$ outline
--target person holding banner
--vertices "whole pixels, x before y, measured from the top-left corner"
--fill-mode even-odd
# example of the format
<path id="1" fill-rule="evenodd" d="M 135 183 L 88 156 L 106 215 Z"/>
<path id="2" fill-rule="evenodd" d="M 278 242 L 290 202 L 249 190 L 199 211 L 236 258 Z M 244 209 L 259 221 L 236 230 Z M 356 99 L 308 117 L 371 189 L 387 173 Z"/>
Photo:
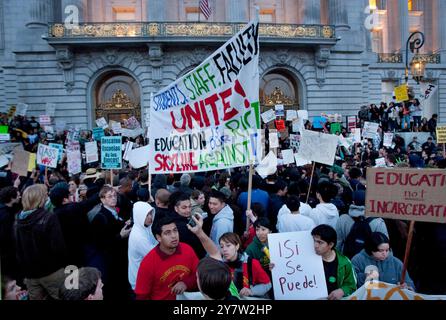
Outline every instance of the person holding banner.
<path id="1" fill-rule="evenodd" d="M 368 279 L 370 275 L 366 272 L 368 266 L 376 266 L 379 277 L 378 280 L 392 284 L 400 284 L 399 282 L 401 278 L 403 265 L 402 261 L 395 257 L 390 249 L 390 245 L 389 238 L 384 233 L 378 232 L 373 232 L 369 238 L 365 242 L 364 249 L 352 258 L 352 263 L 357 276 L 358 287 L 361 287 Z M 408 289 L 414 291 L 415 285 L 407 272 L 406 274 L 405 283 L 401 284 L 402 288 Z"/>
<path id="2" fill-rule="evenodd" d="M 328 300 L 338 300 L 351 294 L 356 290 L 356 280 L 352 264 L 349 259 L 337 250 L 335 248 L 337 241 L 337 235 L 334 228 L 325 224 L 316 226 L 311 232 L 312 237 L 313 235 L 315 252 L 322 257 L 326 281 L 328 293 Z"/>

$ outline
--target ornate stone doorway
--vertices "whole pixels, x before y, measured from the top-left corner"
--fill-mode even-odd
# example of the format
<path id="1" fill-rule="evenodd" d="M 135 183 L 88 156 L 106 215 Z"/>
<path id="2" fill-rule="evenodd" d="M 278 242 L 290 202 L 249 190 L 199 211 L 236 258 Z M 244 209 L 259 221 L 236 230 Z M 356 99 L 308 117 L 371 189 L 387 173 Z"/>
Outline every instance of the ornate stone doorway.
<path id="1" fill-rule="evenodd" d="M 133 77 L 126 73 L 121 71 L 113 71 L 107 73 L 100 78 L 97 82 L 94 93 L 94 120 L 103 117 L 108 121 L 112 120 L 124 123 L 124 120 L 134 116 L 141 123 L 140 90 L 137 82 Z"/>

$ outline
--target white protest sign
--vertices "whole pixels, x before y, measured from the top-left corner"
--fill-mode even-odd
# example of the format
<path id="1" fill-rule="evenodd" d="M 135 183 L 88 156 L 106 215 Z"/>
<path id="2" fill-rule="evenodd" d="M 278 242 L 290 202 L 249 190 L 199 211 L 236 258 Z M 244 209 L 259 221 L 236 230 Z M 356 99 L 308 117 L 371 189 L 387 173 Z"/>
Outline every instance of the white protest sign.
<path id="1" fill-rule="evenodd" d="M 301 157 L 299 153 L 295 153 L 294 155 L 296 166 L 304 166 L 308 164 L 311 164 L 311 161 L 308 160 Z"/>
<path id="2" fill-rule="evenodd" d="M 303 119 L 302 118 L 298 118 L 298 119 L 293 120 L 292 125 L 292 132 L 296 133 L 301 132 L 304 127 L 303 123 Z"/>
<path id="3" fill-rule="evenodd" d="M 38 146 L 37 157 L 37 164 L 49 167 L 56 168 L 57 166 L 59 151 L 58 149 L 54 148 L 48 146 L 43 144 L 39 144 Z"/>
<path id="4" fill-rule="evenodd" d="M 294 157 L 294 153 L 292 149 L 281 150 L 283 160 L 283 164 L 286 165 L 292 163 L 296 162 L 295 161 Z"/>
<path id="5" fill-rule="evenodd" d="M 308 130 L 304 130 L 300 140 L 300 145 L 298 151 L 300 158 L 307 160 L 329 165 L 333 165 L 334 160 L 339 137 L 335 135 L 325 134 Z"/>
<path id="6" fill-rule="evenodd" d="M 47 102 L 45 106 L 45 114 L 51 117 L 54 117 L 55 115 L 56 108 L 56 104 L 55 103 L 51 103 Z"/>
<path id="7" fill-rule="evenodd" d="M 326 299 L 328 296 L 324 270 L 321 256 L 317 255 L 314 249 L 314 242 L 310 231 L 302 231 L 300 232 L 280 233 L 268 234 L 268 244 L 270 253 L 271 261 L 275 266 L 272 270 L 272 276 L 274 292 L 274 296 L 276 300 L 305 300 Z"/>
<path id="8" fill-rule="evenodd" d="M 96 140 L 91 142 L 86 142 L 85 145 L 86 163 L 96 162 L 99 160 L 98 155 L 98 149 Z"/>
<path id="9" fill-rule="evenodd" d="M 361 129 L 359 128 L 352 128 L 351 131 L 351 135 L 353 143 L 360 143 L 361 141 Z"/>
<path id="10" fill-rule="evenodd" d="M 287 110 L 286 117 L 286 121 L 293 121 L 293 120 L 298 118 L 297 110 L 291 109 L 292 110 Z"/>
<path id="11" fill-rule="evenodd" d="M 114 134 L 121 134 L 122 130 L 122 127 L 120 122 L 113 121 L 109 122 L 111 123 L 111 128 Z"/>
<path id="12" fill-rule="evenodd" d="M 375 161 L 376 165 L 374 166 L 379 167 L 386 167 L 386 162 L 384 157 L 380 158 L 377 158 Z"/>
<path id="13" fill-rule="evenodd" d="M 128 160 L 131 166 L 136 169 L 143 167 L 144 167 L 148 164 L 150 148 L 148 145 L 143 147 L 134 149 L 129 152 L 129 160 Z"/>
<path id="14" fill-rule="evenodd" d="M 420 93 L 419 97 L 422 103 L 423 102 L 429 100 L 434 94 L 437 91 L 438 87 L 437 85 L 430 83 L 426 82 L 426 83 L 421 82 L 420 85 Z"/>
<path id="15" fill-rule="evenodd" d="M 125 124 L 126 128 L 131 129 L 136 129 L 141 127 L 141 126 L 138 120 L 133 116 L 126 120 L 125 119 Z"/>
<path id="16" fill-rule="evenodd" d="M 364 122 L 364 128 L 363 126 L 362 136 L 365 138 L 369 138 L 374 139 L 378 130 L 379 124 L 374 122 Z"/>
<path id="17" fill-rule="evenodd" d="M 274 110 L 272 109 L 270 109 L 261 114 L 262 119 L 264 123 L 268 123 L 276 119 L 276 115 Z"/>
<path id="18" fill-rule="evenodd" d="M 255 169 L 259 175 L 263 178 L 265 178 L 269 175 L 274 174 L 277 170 L 277 163 L 278 165 L 276 154 L 275 156 L 274 152 L 270 151 L 267 156 L 263 159 Z"/>
<path id="19" fill-rule="evenodd" d="M 6 166 L 9 162 L 9 159 L 4 155 L 0 155 L 0 167 Z M 13 172 L 15 172 L 14 170 Z"/>
<path id="20" fill-rule="evenodd" d="M 144 133 L 144 129 L 140 128 L 133 129 L 121 128 L 121 135 L 125 137 L 136 138 L 137 136 L 145 134 Z"/>
<path id="21" fill-rule="evenodd" d="M 384 139 L 383 146 L 387 147 L 391 147 L 394 136 L 394 133 L 384 133 Z"/>
<path id="22" fill-rule="evenodd" d="M 98 127 L 100 127 L 104 129 L 108 128 L 108 125 L 106 119 L 103 117 L 100 118 L 95 121 Z"/>
<path id="23" fill-rule="evenodd" d="M 28 110 L 28 104 L 22 103 L 17 103 L 16 110 L 16 115 L 25 116 L 26 116 L 26 114 Z"/>
<path id="24" fill-rule="evenodd" d="M 65 130 L 66 126 L 66 120 L 58 119 L 56 119 L 55 122 L 55 129 L 57 133 L 61 133 Z"/>
<path id="25" fill-rule="evenodd" d="M 68 171 L 70 175 L 74 175 L 81 172 L 82 171 L 81 167 L 82 163 L 80 150 L 78 149 L 73 149 L 75 150 L 71 150 L 67 151 L 67 157 Z"/>
<path id="26" fill-rule="evenodd" d="M 51 120 L 50 116 L 46 115 L 41 115 L 40 114 L 39 119 L 40 124 L 44 126 L 49 125 L 51 124 Z"/>
<path id="27" fill-rule="evenodd" d="M 300 135 L 292 134 L 290 134 L 289 137 L 289 144 L 291 149 L 292 149 L 294 153 L 297 152 L 298 149 L 300 144 Z"/>
<path id="28" fill-rule="evenodd" d="M 10 134 L 8 133 L 4 133 L 0 134 L 0 141 L 4 142 L 9 141 L 10 141 Z"/>
<path id="29" fill-rule="evenodd" d="M 150 173 L 178 173 L 217 170 L 243 166 L 260 161 L 256 155 L 261 154 L 252 149 L 260 144 L 253 141 L 260 138 L 257 132 L 260 127 L 259 80 L 259 21 L 252 21 L 243 28 L 193 70 L 158 92 L 153 96 L 153 104 L 150 109 L 150 138 L 149 167 Z M 232 66 L 228 66 L 228 61 L 235 61 Z M 238 56 L 241 62 L 236 62 Z"/>
<path id="30" fill-rule="evenodd" d="M 129 160 L 128 155 L 129 157 L 129 152 L 133 149 L 133 145 L 134 143 L 130 141 L 126 142 L 124 149 L 124 152 L 123 159 L 127 161 Z"/>
<path id="31" fill-rule="evenodd" d="M 269 133 L 269 147 L 273 149 L 275 148 L 279 148 L 279 141 L 277 132 L 272 132 L 274 133 Z"/>
<path id="32" fill-rule="evenodd" d="M 308 120 L 309 119 L 308 115 L 308 111 L 306 110 L 298 110 L 298 118 L 300 118 L 304 120 Z"/>

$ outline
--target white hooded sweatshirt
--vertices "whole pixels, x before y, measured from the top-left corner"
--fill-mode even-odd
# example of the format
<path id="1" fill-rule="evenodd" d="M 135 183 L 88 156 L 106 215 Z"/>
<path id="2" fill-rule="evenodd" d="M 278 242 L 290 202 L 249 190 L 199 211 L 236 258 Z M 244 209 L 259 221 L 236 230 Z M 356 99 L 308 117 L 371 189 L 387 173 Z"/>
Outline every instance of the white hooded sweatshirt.
<path id="1" fill-rule="evenodd" d="M 316 225 L 317 226 L 322 224 L 326 224 L 331 226 L 335 229 L 336 229 L 336 225 L 339 218 L 339 214 L 338 210 L 334 204 L 330 203 L 319 203 L 314 209 L 313 208 L 311 213 L 310 218 L 312 218 Z"/>
<path id="2" fill-rule="evenodd" d="M 128 270 L 128 278 L 133 290 L 135 289 L 137 275 L 140 264 L 142 260 L 158 243 L 151 230 L 151 225 L 146 227 L 144 224 L 146 217 L 150 212 L 152 215 L 152 222 L 155 217 L 155 209 L 146 202 L 139 201 L 134 204 L 133 213 L 134 224 L 129 236 L 128 249 L 128 257 L 129 261 Z"/>

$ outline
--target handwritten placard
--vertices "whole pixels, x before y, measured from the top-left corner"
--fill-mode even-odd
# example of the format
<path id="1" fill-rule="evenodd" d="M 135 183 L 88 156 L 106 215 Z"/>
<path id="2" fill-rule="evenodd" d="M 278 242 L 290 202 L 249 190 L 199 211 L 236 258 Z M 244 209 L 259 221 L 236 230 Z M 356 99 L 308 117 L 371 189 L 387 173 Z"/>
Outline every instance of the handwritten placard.
<path id="1" fill-rule="evenodd" d="M 97 142 L 95 141 L 91 141 L 93 142 L 86 142 L 85 145 L 86 163 L 98 162 L 98 153 Z"/>
<path id="2" fill-rule="evenodd" d="M 290 164 L 295 162 L 294 155 L 294 153 L 292 149 L 281 150 L 283 160 L 283 164 L 285 165 Z"/>
<path id="3" fill-rule="evenodd" d="M 298 118 L 297 110 L 291 109 L 292 110 L 287 110 L 286 115 L 286 120 L 289 121 L 293 121 L 293 120 Z"/>
<path id="4" fill-rule="evenodd" d="M 101 167 L 104 169 L 121 169 L 122 165 L 122 136 L 105 136 L 101 138 Z"/>
<path id="5" fill-rule="evenodd" d="M 303 130 L 303 133 L 301 137 L 300 144 L 298 152 L 301 158 L 311 161 L 329 165 L 333 165 L 334 159 L 339 138 L 335 135 L 325 134 L 312 131 L 308 130 Z"/>
<path id="6" fill-rule="evenodd" d="M 276 115 L 274 110 L 272 109 L 270 109 L 261 114 L 262 119 L 264 123 L 268 123 L 276 119 Z"/>
<path id="7" fill-rule="evenodd" d="M 38 146 L 37 159 L 37 164 L 53 168 L 56 168 L 57 166 L 59 151 L 58 149 L 42 144 L 39 144 Z"/>
<path id="8" fill-rule="evenodd" d="M 272 269 L 272 276 L 274 292 L 274 296 L 276 300 L 303 300 L 326 299 L 328 295 L 327 290 L 323 264 L 321 256 L 317 255 L 314 249 L 314 241 L 309 230 L 300 232 L 280 233 L 268 234 L 268 241 L 271 258 L 271 262 L 276 266 Z"/>
<path id="9" fill-rule="evenodd" d="M 394 137 L 394 133 L 384 133 L 384 139 L 383 146 L 387 147 L 391 147 L 392 146 L 392 142 Z"/>
<path id="10" fill-rule="evenodd" d="M 374 122 L 364 122 L 364 128 L 363 126 L 362 136 L 365 138 L 371 138 L 371 139 L 375 138 L 377 132 L 379 127 L 379 124 Z"/>

